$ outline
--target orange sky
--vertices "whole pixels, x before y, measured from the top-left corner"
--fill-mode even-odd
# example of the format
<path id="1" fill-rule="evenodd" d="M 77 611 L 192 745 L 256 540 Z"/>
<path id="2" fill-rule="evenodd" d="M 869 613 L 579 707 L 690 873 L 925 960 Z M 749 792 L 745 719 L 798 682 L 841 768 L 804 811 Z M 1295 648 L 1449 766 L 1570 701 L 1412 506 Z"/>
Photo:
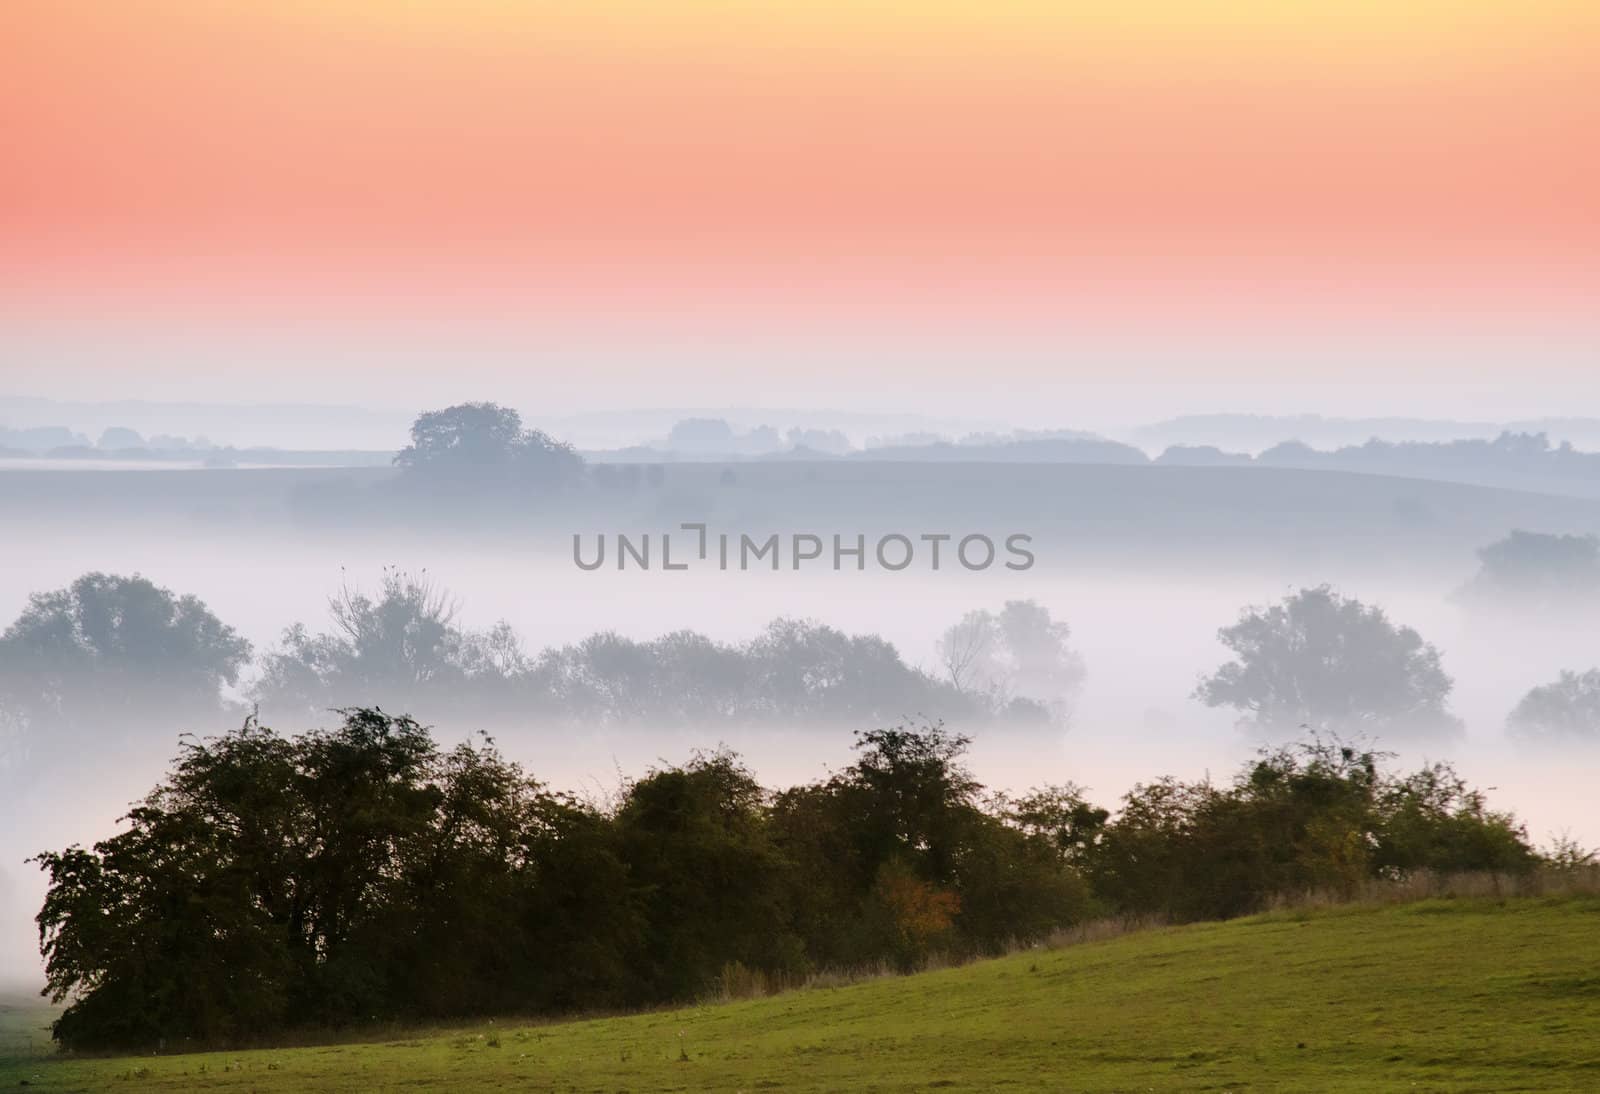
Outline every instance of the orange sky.
<path id="1" fill-rule="evenodd" d="M 823 316 L 934 314 L 1046 320 L 1066 297 L 1137 318 L 1224 307 L 1242 296 L 1289 310 L 1536 309 L 1574 316 L 1590 311 L 1600 279 L 1600 22 L 1589 4 L 1346 0 L 1080 3 L 644 0 L 554 4 L 533 0 L 278 0 L 268 5 L 189 0 L 10 0 L 0 8 L 0 129 L 6 134 L 0 184 L 0 286 L 9 305 L 65 312 L 132 306 L 223 315 L 255 309 L 497 311 L 642 306 L 785 311 L 799 303 Z"/>

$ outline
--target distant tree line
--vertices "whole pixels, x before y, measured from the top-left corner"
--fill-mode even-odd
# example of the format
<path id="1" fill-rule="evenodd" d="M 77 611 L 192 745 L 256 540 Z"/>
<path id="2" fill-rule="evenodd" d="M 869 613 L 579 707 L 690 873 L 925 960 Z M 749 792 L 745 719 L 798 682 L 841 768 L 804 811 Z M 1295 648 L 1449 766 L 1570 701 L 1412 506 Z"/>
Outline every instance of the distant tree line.
<path id="1" fill-rule="evenodd" d="M 107 840 L 37 856 L 50 884 L 38 917 L 51 997 L 69 1003 L 54 1029 L 64 1047 L 91 1049 L 217 1044 L 364 1022 L 636 1007 L 696 999 L 731 981 L 783 984 L 817 969 L 882 965 L 914 969 L 934 954 L 985 955 L 1094 917 L 1118 914 L 1196 920 L 1254 912 L 1275 894 L 1310 888 L 1351 891 L 1368 879 L 1426 870 L 1528 870 L 1540 860 L 1514 818 L 1493 811 L 1446 766 L 1392 774 L 1379 755 L 1321 742 L 1263 754 L 1226 784 L 1161 779 L 1135 788 L 1114 811 L 1092 805 L 1076 786 L 1043 787 L 1016 798 L 985 792 L 961 763 L 967 740 L 926 724 L 858 733 L 856 762 L 822 781 L 766 790 L 731 752 L 704 753 L 625 783 L 612 801 L 594 802 L 546 788 L 479 736 L 446 751 L 414 720 L 358 708 L 333 729 L 284 737 L 250 720 L 237 732 L 185 743 L 171 772 Z"/>
<path id="2" fill-rule="evenodd" d="M 389 570 L 376 597 L 345 590 L 332 600 L 333 631 L 314 635 L 302 624 L 288 629 L 280 646 L 265 655 L 250 697 L 268 717 L 314 722 L 326 710 L 389 695 L 408 709 L 435 709 L 591 726 L 638 724 L 673 726 L 884 723 L 915 713 L 969 721 L 1045 722 L 1064 713 L 1052 693 L 1039 698 L 961 686 L 908 665 L 891 643 L 875 635 L 853 636 L 816 622 L 779 618 L 749 642 L 723 643 L 686 629 L 643 642 L 605 631 L 573 644 L 529 654 L 505 622 L 481 633 L 456 626 L 454 603 L 425 576 Z M 1057 639 L 1059 658 L 1076 658 L 1064 645 L 1066 631 L 1038 604 L 1019 602 L 1007 611 L 1026 612 Z"/>
<path id="3" fill-rule="evenodd" d="M 717 727 L 887 724 L 917 714 L 969 725 L 1061 725 L 1070 715 L 1086 674 L 1067 625 L 1035 601 L 1009 601 L 1000 611 L 972 611 L 936 638 L 937 666 L 930 671 L 907 663 L 893 644 L 876 635 L 850 635 L 820 623 L 782 618 L 748 641 L 727 644 L 686 629 L 643 641 L 604 631 L 572 644 L 530 653 L 506 622 L 480 632 L 457 624 L 455 603 L 425 575 L 386 570 L 375 594 L 344 588 L 330 603 L 331 627 L 321 633 L 296 623 L 274 647 L 260 653 L 195 597 L 174 594 L 141 577 L 90 573 L 62 589 L 37 594 L 0 637 L 0 770 L 15 776 L 149 729 L 198 728 L 256 707 L 269 721 L 300 727 L 317 724 L 328 710 L 371 703 L 377 696 L 431 718 L 467 718 L 497 725 Z M 1378 609 L 1324 587 L 1299 590 L 1276 604 L 1249 608 L 1218 636 L 1233 658 L 1200 680 L 1194 694 L 1207 705 L 1235 709 L 1242 727 L 1273 741 L 1315 732 L 1394 741 L 1445 740 L 1462 732 L 1448 702 L 1453 685 L 1437 649 Z M 1600 676 L 1570 671 L 1528 693 L 1507 720 L 1512 733 L 1529 740 L 1600 742 Z"/>
<path id="4" fill-rule="evenodd" d="M 1600 452 L 1582 451 L 1565 442 L 1553 444 L 1545 432 L 1504 431 L 1494 439 L 1468 438 L 1443 441 L 1387 441 L 1375 437 L 1361 444 L 1321 450 L 1299 440 L 1283 440 L 1254 455 L 1207 445 L 1171 445 L 1152 461 L 1140 447 L 1091 434 L 1065 430 L 1019 431 L 1009 434 L 972 434 L 955 441 L 924 434 L 878 440 L 854 457 L 866 459 L 882 458 L 888 448 L 899 460 L 1020 462 L 1217 467 L 1224 466 L 1338 470 L 1437 479 L 1512 483 L 1532 478 L 1592 481 L 1600 478 Z"/>
<path id="5" fill-rule="evenodd" d="M 1065 627 L 1035 602 L 1011 602 L 996 619 L 993 640 L 984 647 L 983 674 L 946 678 L 907 664 L 893 644 L 876 635 L 851 635 L 817 622 L 779 618 L 751 640 L 727 644 L 686 629 L 643 641 L 604 631 L 572 644 L 529 653 L 508 623 L 481 632 L 458 625 L 454 600 L 427 576 L 386 569 L 374 594 L 347 587 L 330 599 L 330 628 L 316 633 L 302 623 L 288 628 L 277 645 L 259 653 L 195 597 L 177 595 L 141 577 L 88 573 L 63 589 L 37 594 L 0 637 L 0 763 L 21 772 L 76 753 L 147 724 L 160 728 L 197 727 L 256 708 L 270 720 L 302 727 L 320 723 L 328 710 L 369 703 L 377 696 L 430 717 L 466 717 L 503 724 L 603 726 L 792 726 L 886 724 L 914 714 L 978 724 L 1044 725 L 1063 719 L 1083 669 Z"/>
<path id="6" fill-rule="evenodd" d="M 1283 441 L 1252 457 L 1248 453 L 1227 452 L 1210 445 L 1168 447 L 1156 461 L 1161 464 L 1213 466 L 1226 465 L 1345 470 L 1422 477 L 1533 476 L 1582 480 L 1600 478 L 1600 453 L 1577 450 L 1568 441 L 1553 446 L 1547 434 L 1505 431 L 1492 440 L 1475 438 L 1444 441 L 1389 441 L 1373 438 L 1360 445 L 1350 445 L 1331 450 L 1318 450 L 1298 440 Z"/>

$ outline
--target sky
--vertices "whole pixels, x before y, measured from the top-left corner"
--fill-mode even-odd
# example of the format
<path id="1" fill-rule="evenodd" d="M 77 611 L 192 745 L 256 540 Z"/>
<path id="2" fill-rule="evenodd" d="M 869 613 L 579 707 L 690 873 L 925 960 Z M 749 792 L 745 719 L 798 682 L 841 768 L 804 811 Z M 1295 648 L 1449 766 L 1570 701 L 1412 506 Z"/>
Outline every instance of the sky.
<path id="1" fill-rule="evenodd" d="M 1202 410 L 1230 398 L 1295 410 L 1464 413 L 1519 399 L 1518 413 L 1560 412 L 1596 394 L 1600 333 L 1600 7 L 1584 0 L 1134 0 L 1089 4 L 1066 0 L 590 0 L 281 0 L 256 6 L 201 0 L 9 0 L 0 7 L 0 383 L 10 394 L 251 400 L 296 395 L 386 405 L 459 396 L 549 399 L 556 409 L 758 400 L 1069 415 L 1086 392 L 1123 407 L 1151 385 Z"/>

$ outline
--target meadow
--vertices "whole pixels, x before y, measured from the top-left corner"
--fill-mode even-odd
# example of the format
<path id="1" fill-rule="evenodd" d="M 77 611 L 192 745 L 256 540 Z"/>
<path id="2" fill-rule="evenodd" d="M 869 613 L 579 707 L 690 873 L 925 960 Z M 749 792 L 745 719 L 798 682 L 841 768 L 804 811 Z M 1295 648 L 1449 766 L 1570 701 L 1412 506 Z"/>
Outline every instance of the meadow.
<path id="1" fill-rule="evenodd" d="M 636 1015 L 550 1023 L 502 1019 L 444 1029 L 368 1032 L 365 1039 L 299 1047 L 165 1056 L 59 1058 L 21 1047 L 18 1027 L 43 1017 L 38 1009 L 7 1011 L 0 1088 L 46 1091 L 392 1091 L 412 1089 L 594 1091 L 700 1090 L 751 1091 L 986 1089 L 1099 1091 L 1238 1090 L 1579 1091 L 1600 1087 L 1600 900 L 1590 895 L 1508 899 L 1441 899 L 1274 912 L 1228 922 L 1146 930 L 1101 940 L 1043 947 L 956 968 Z"/>

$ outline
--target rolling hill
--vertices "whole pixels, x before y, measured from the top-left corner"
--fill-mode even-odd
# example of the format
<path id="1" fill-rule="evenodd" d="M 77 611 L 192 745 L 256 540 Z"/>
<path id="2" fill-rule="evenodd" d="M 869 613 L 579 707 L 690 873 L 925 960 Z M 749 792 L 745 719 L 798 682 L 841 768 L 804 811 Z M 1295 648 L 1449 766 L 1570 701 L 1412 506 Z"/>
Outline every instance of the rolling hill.
<path id="1" fill-rule="evenodd" d="M 749 1001 L 556 1024 L 504 1019 L 450 1030 L 410 1031 L 365 1043 L 188 1055 L 77 1059 L 29 1056 L 13 1035 L 11 1060 L 0 1060 L 0 1089 L 55 1091 L 547 1090 L 572 1091 L 926 1090 L 1221 1091 L 1579 1091 L 1600 1087 L 1600 898 L 1435 900 L 1396 906 L 1362 905 L 1136 933 L 905 977 L 800 991 Z"/>

